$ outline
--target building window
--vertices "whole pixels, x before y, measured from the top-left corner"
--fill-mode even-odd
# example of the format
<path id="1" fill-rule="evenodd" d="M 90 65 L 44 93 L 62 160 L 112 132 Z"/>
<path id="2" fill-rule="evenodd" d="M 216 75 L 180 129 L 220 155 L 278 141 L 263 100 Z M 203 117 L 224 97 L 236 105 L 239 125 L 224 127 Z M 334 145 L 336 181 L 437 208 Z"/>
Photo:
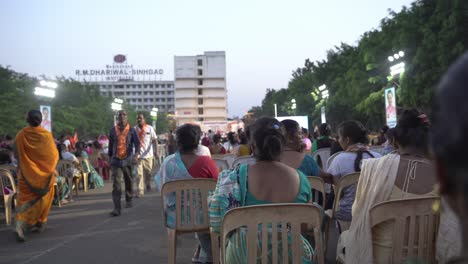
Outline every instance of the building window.
<path id="1" fill-rule="evenodd" d="M 198 103 L 199 105 L 203 105 L 203 98 L 198 98 Z"/>
<path id="2" fill-rule="evenodd" d="M 159 84 L 155 84 L 155 88 L 159 88 Z"/>
<path id="3" fill-rule="evenodd" d="M 163 91 L 162 90 L 161 95 L 165 95 L 165 92 Z"/>
<path id="4" fill-rule="evenodd" d="M 152 101 L 155 99 L 151 98 L 149 100 L 150 102 L 154 102 Z"/>
<path id="5" fill-rule="evenodd" d="M 198 69 L 198 74 L 199 76 L 203 75 L 203 70 L 202 69 Z"/>
<path id="6" fill-rule="evenodd" d="M 153 88 L 153 84 L 151 84 L 150 83 L 149 88 Z"/>
<path id="7" fill-rule="evenodd" d="M 148 101 L 146 97 L 144 100 L 144 102 L 147 102 Z"/>
<path id="8" fill-rule="evenodd" d="M 161 84 L 161 88 L 165 88 L 165 84 Z"/>
<path id="9" fill-rule="evenodd" d="M 167 84 L 167 88 L 170 88 L 174 86 L 171 84 Z"/>
<path id="10" fill-rule="evenodd" d="M 161 102 L 165 102 L 165 98 L 161 98 Z"/>
<path id="11" fill-rule="evenodd" d="M 202 95 L 203 93 L 203 89 L 199 88 L 198 91 L 198 95 Z"/>
<path id="12" fill-rule="evenodd" d="M 203 79 L 198 79 L 198 85 L 201 85 L 199 86 L 203 85 Z"/>
<path id="13" fill-rule="evenodd" d="M 167 101 L 170 102 L 174 99 L 171 98 L 168 98 Z"/>
<path id="14" fill-rule="evenodd" d="M 136 95 L 136 92 L 132 92 L 132 95 Z"/>
<path id="15" fill-rule="evenodd" d="M 143 99 L 138 99 L 138 102 L 141 102 L 142 100 Z"/>
<path id="16" fill-rule="evenodd" d="M 130 95 L 132 93 L 130 92 L 126 92 L 126 95 Z"/>
<path id="17" fill-rule="evenodd" d="M 145 91 L 143 94 L 146 95 L 149 93 Z"/>
<path id="18" fill-rule="evenodd" d="M 132 88 L 136 88 L 136 85 L 132 85 Z"/>
<path id="19" fill-rule="evenodd" d="M 156 102 L 159 102 L 161 100 L 158 98 L 156 98 Z"/>
<path id="20" fill-rule="evenodd" d="M 203 115 L 203 108 L 198 108 L 198 113 L 199 115 Z"/>
<path id="21" fill-rule="evenodd" d="M 151 91 L 150 93 L 149 91 L 149 95 L 154 95 L 154 92 Z"/>
<path id="22" fill-rule="evenodd" d="M 203 62 L 202 59 L 198 59 L 197 62 L 198 67 L 199 66 L 203 66 Z"/>
<path id="23" fill-rule="evenodd" d="M 138 95 L 142 95 L 142 93 L 140 92 L 138 92 Z"/>
<path id="24" fill-rule="evenodd" d="M 172 91 L 168 91 L 167 93 L 168 95 L 172 95 L 174 93 Z"/>

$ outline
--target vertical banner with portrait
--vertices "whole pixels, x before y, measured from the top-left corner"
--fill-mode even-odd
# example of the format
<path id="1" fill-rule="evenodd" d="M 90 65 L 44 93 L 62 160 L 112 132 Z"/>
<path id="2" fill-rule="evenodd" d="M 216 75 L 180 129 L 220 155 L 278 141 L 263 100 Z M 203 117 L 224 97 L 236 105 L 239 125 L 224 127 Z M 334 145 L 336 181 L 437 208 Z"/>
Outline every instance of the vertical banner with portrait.
<path id="1" fill-rule="evenodd" d="M 395 127 L 397 123 L 397 117 L 396 102 L 395 98 L 396 99 L 395 89 L 396 88 L 393 87 L 385 89 L 385 95 L 386 121 L 387 125 L 391 128 Z"/>
<path id="2" fill-rule="evenodd" d="M 42 120 L 41 127 L 42 127 L 50 132 L 52 132 L 52 128 L 51 113 L 51 106 L 41 105 L 40 108 L 40 110 L 42 114 Z"/>

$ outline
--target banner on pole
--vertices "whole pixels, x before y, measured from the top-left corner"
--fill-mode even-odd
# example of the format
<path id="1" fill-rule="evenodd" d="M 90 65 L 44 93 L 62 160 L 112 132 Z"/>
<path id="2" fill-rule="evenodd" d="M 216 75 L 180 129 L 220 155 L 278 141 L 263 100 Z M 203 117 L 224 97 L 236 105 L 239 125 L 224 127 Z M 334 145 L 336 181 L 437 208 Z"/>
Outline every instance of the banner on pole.
<path id="1" fill-rule="evenodd" d="M 52 128 L 51 111 L 51 106 L 41 105 L 40 106 L 40 110 L 42 114 L 42 120 L 41 127 L 42 127 L 50 132 L 52 132 Z"/>
<path id="2" fill-rule="evenodd" d="M 386 117 L 387 125 L 391 128 L 395 127 L 397 123 L 397 115 L 395 99 L 396 98 L 395 89 L 396 88 L 393 87 L 385 89 L 385 99 Z"/>

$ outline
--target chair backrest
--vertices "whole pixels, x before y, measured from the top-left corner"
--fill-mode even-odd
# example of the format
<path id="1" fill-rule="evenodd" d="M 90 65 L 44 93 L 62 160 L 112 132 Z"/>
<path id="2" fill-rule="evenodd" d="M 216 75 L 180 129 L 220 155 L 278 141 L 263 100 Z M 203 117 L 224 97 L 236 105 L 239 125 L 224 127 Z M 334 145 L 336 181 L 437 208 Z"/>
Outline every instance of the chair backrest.
<path id="1" fill-rule="evenodd" d="M 234 160 L 234 162 L 232 164 L 231 168 L 235 168 L 240 164 L 247 164 L 251 165 L 256 163 L 256 161 L 254 157 L 252 156 L 243 156 Z"/>
<path id="2" fill-rule="evenodd" d="M 220 172 L 222 171 L 230 168 L 228 162 L 226 160 L 217 158 L 213 158 L 214 161 Z"/>
<path id="3" fill-rule="evenodd" d="M 13 192 L 17 193 L 17 189 L 15 184 L 13 175 L 11 173 L 10 169 L 9 169 L 5 166 L 0 166 L 0 196 L 2 196 L 4 195 L 4 191 L 3 193 L 5 187 L 10 186 L 13 190 Z"/>
<path id="4" fill-rule="evenodd" d="M 323 179 L 319 177 L 315 176 L 308 176 L 307 178 L 310 184 L 312 191 L 313 198 L 312 198 L 311 202 L 317 204 L 323 208 L 324 208 L 325 204 L 325 194 L 326 196 L 325 189 L 325 183 Z M 320 200 L 320 193 L 322 198 Z"/>
<path id="5" fill-rule="evenodd" d="M 324 263 L 323 242 L 321 228 L 321 220 L 320 210 L 316 205 L 310 204 L 305 204 L 287 203 L 239 207 L 228 211 L 223 218 L 221 230 L 221 263 L 226 263 L 226 243 L 230 233 L 242 227 L 246 227 L 246 239 L 247 259 L 246 263 L 257 263 L 258 250 L 257 245 L 259 239 L 261 242 L 261 263 L 301 263 L 303 252 L 301 233 L 301 224 L 309 224 L 314 228 L 315 248 L 314 258 L 316 258 L 319 264 Z M 270 246 L 272 254 L 268 254 Z M 280 246 L 289 244 L 291 246 Z M 288 261 L 289 257 L 294 259 Z"/>
<path id="6" fill-rule="evenodd" d="M 341 151 L 337 152 L 330 156 L 327 161 L 327 169 L 331 167 L 330 166 L 335 157 L 344 152 L 345 151 Z"/>
<path id="7" fill-rule="evenodd" d="M 333 217 L 335 217 L 335 214 L 339 207 L 339 202 L 342 195 L 342 193 L 345 188 L 358 183 L 360 175 L 360 172 L 356 172 L 354 173 L 348 174 L 344 176 L 335 184 L 334 183 L 335 192 L 335 196 L 333 208 Z"/>
<path id="8" fill-rule="evenodd" d="M 208 192 L 215 190 L 217 181 L 213 179 L 187 179 L 171 181 L 164 183 L 161 190 L 161 197 L 162 207 L 164 211 L 163 216 L 166 227 L 166 206 L 164 202 L 168 195 L 175 195 L 175 204 L 176 208 L 175 215 L 175 230 L 183 232 L 193 231 L 194 232 L 198 231 L 209 230 L 209 221 L 207 201 L 208 199 Z"/>
<path id="9" fill-rule="evenodd" d="M 371 146 L 369 149 L 372 151 L 376 152 L 380 154 L 382 154 L 383 150 L 384 150 L 384 146 Z"/>
<path id="10" fill-rule="evenodd" d="M 216 154 L 211 156 L 213 160 L 214 159 L 222 159 L 227 161 L 230 168 L 235 159 L 236 158 L 234 154 Z"/>
<path id="11" fill-rule="evenodd" d="M 313 154 L 312 152 L 312 157 L 316 160 L 318 164 L 322 169 L 323 171 L 327 171 L 327 161 L 329 158 L 331 149 L 329 148 L 323 148 L 316 150 Z"/>
<path id="12" fill-rule="evenodd" d="M 392 240 L 392 258 L 391 263 L 403 263 L 410 259 L 416 259 L 425 263 L 435 263 L 435 245 L 438 229 L 440 215 L 432 210 L 432 206 L 435 201 L 440 199 L 436 197 L 429 197 L 425 198 L 403 199 L 384 202 L 377 204 L 370 209 L 370 219 L 371 227 L 375 227 L 384 222 L 394 220 L 394 226 Z"/>
<path id="13" fill-rule="evenodd" d="M 59 176 L 65 177 L 69 177 L 69 169 L 74 168 L 75 168 L 75 166 L 72 161 L 63 160 L 59 160 L 56 167 L 57 171 Z"/>

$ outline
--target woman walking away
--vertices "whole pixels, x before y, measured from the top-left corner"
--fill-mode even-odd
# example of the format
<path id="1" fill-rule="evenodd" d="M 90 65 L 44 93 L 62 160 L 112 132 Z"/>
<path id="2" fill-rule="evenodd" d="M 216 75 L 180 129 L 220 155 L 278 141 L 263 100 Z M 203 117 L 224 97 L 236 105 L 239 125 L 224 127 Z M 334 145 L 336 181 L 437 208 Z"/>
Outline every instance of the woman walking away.
<path id="1" fill-rule="evenodd" d="M 29 227 L 34 227 L 36 231 L 40 232 L 44 231 L 48 216 L 54 196 L 53 186 L 56 173 L 55 169 L 58 161 L 59 156 L 54 139 L 51 133 L 40 126 L 42 119 L 42 115 L 40 111 L 36 110 L 29 110 L 27 117 L 27 121 L 29 125 L 21 130 L 16 137 L 16 145 L 19 158 L 20 166 L 18 181 L 18 201 L 16 219 L 16 233 L 18 241 L 25 241 L 24 231 Z"/>

